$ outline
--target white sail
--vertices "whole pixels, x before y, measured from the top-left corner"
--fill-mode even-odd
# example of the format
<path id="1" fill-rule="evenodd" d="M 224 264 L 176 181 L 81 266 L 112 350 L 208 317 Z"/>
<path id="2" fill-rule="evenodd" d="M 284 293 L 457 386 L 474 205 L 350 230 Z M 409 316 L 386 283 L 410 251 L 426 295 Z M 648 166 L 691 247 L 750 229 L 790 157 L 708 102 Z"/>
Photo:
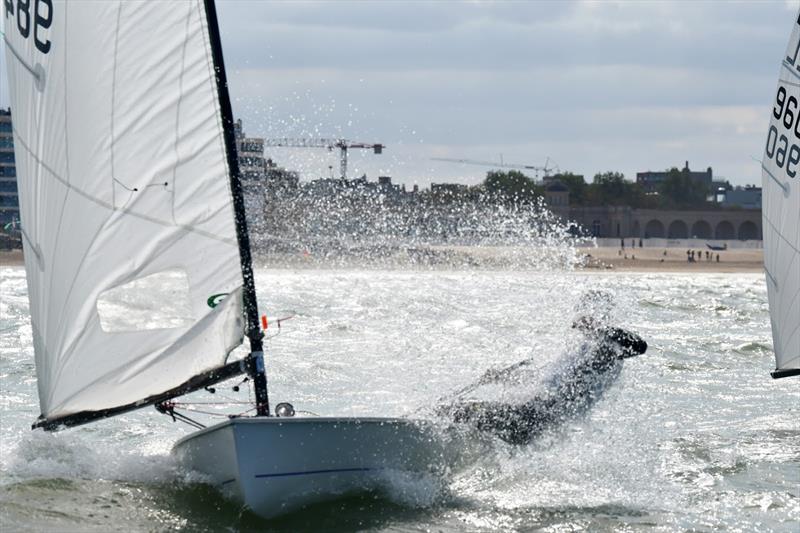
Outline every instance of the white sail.
<path id="1" fill-rule="evenodd" d="M 785 56 L 781 57 L 779 82 L 771 108 L 771 118 L 762 165 L 763 177 L 763 216 L 764 256 L 776 365 L 775 377 L 792 374 L 800 369 L 800 13 L 793 22 L 793 28 Z"/>
<path id="2" fill-rule="evenodd" d="M 5 1 L 3 12 L 25 255 L 41 411 L 48 421 L 83 411 L 96 411 L 130 404 L 179 386 L 193 376 L 223 364 L 229 352 L 241 343 L 243 332 L 241 270 L 219 104 L 204 4 L 197 0 L 141 1 Z M 166 319 L 157 316 L 162 308 L 168 310 Z"/>

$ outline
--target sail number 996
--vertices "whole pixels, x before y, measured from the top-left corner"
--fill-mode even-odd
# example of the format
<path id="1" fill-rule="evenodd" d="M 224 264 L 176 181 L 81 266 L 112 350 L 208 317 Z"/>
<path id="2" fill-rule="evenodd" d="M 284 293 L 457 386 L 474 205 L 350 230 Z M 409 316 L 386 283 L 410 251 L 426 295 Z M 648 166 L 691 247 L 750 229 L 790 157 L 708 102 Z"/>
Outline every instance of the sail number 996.
<path id="1" fill-rule="evenodd" d="M 800 162 L 800 146 L 796 143 L 789 144 L 789 140 L 785 134 L 780 134 L 776 126 L 772 125 L 769 131 L 766 146 L 766 155 L 776 163 L 779 168 L 785 168 L 787 175 L 793 178 L 797 176 L 797 167 Z M 800 123 L 797 98 L 787 94 L 786 88 L 780 85 L 776 97 L 776 104 L 773 110 L 773 117 L 781 122 L 785 129 L 794 133 L 794 139 L 800 139 Z"/>
<path id="2" fill-rule="evenodd" d="M 46 54 L 50 51 L 51 41 L 44 36 L 45 30 L 49 29 L 52 24 L 53 16 L 53 7 L 52 0 L 3 0 L 6 18 L 12 17 L 16 19 L 16 26 L 22 38 L 29 38 L 32 29 L 35 46 L 41 53 Z"/>

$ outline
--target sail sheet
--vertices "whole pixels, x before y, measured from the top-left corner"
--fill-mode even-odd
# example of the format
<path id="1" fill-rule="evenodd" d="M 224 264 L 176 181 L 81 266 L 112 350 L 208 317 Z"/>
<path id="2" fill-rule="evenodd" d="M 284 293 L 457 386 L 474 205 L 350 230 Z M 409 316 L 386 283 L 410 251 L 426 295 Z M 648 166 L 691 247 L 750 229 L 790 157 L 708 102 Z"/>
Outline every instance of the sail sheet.
<path id="1" fill-rule="evenodd" d="M 221 117 L 205 10 L 201 0 L 135 1 L 4 1 L 3 13 L 25 258 L 41 412 L 47 420 L 126 405 L 177 387 L 199 373 L 219 367 L 243 338 L 242 277 Z"/>
<path id="2" fill-rule="evenodd" d="M 775 376 L 788 375 L 800 370 L 800 12 L 793 20 L 793 27 L 786 53 L 781 59 L 779 82 L 771 108 L 770 122 L 762 165 L 763 179 L 763 216 L 764 256 L 776 365 Z"/>

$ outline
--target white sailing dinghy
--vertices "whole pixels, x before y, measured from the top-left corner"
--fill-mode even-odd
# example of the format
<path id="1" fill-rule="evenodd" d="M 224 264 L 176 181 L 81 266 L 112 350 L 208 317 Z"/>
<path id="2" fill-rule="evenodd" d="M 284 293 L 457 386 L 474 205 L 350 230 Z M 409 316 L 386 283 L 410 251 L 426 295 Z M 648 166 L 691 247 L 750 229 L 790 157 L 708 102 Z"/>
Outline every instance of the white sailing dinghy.
<path id="1" fill-rule="evenodd" d="M 232 115 L 213 0 L 103 1 L 4 0 L 4 22 L 23 235 L 41 414 L 33 427 L 51 430 L 83 424 L 151 405 L 170 413 L 170 399 L 246 373 L 255 387 L 257 416 L 233 418 L 179 440 L 174 450 L 188 467 L 208 474 L 217 487 L 267 518 L 352 490 L 372 489 L 394 471 L 421 473 L 436 468 L 440 452 L 430 427 L 401 418 L 302 418 L 270 415 L 258 311 L 235 145 Z M 247 335 L 250 354 L 238 361 L 226 361 Z"/>
<path id="2" fill-rule="evenodd" d="M 763 219 L 764 259 L 774 348 L 776 359 L 776 370 L 771 374 L 775 378 L 800 375 L 800 11 L 794 22 L 786 54 L 781 60 L 778 86 L 771 110 L 771 117 L 762 165 L 763 187 Z"/>

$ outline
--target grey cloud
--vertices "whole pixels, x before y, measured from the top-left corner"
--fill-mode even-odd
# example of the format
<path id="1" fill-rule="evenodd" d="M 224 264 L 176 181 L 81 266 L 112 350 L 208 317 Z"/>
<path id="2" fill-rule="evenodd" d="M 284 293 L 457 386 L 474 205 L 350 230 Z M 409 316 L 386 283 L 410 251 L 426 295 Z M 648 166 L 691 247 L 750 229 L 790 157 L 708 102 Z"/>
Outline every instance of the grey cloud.
<path id="1" fill-rule="evenodd" d="M 574 19 L 567 16 L 576 12 L 574 4 L 562 7 L 556 17 L 545 8 L 551 4 L 529 3 L 504 3 L 494 8 L 517 16 L 485 16 L 496 12 L 491 9 L 479 10 L 464 4 L 436 3 L 423 9 L 439 14 L 454 11 L 448 18 L 459 23 L 437 25 L 434 31 L 406 31 L 417 21 L 429 20 L 416 12 L 422 8 L 393 2 L 388 4 L 397 14 L 391 18 L 398 26 L 388 28 L 374 22 L 383 19 L 371 5 L 346 3 L 339 10 L 327 4 L 320 9 L 332 22 L 328 24 L 310 25 L 294 21 L 295 17 L 280 16 L 295 4 L 271 12 L 272 3 L 261 4 L 248 23 L 255 31 L 239 26 L 225 34 L 234 62 L 263 67 L 335 67 L 341 69 L 456 69 L 473 68 L 504 70 L 550 65 L 644 64 L 712 69 L 767 68 L 759 58 L 779 40 L 775 29 L 783 21 L 790 25 L 791 13 L 784 9 L 765 10 L 761 6 L 678 3 L 679 8 L 667 9 L 671 4 L 658 4 L 649 10 L 631 3 L 619 8 L 609 4 Z M 362 24 L 338 25 L 337 20 L 365 20 Z M 308 5 L 302 3 L 300 9 L 308 13 Z"/>
<path id="2" fill-rule="evenodd" d="M 277 2 L 217 1 L 235 113 L 243 118 L 248 132 L 264 136 L 329 135 L 390 144 L 384 157 L 352 156 L 353 167 L 371 174 L 388 173 L 407 183 L 454 179 L 476 183 L 486 169 L 431 163 L 429 156 L 499 159 L 538 164 L 551 155 L 562 167 L 587 174 L 618 168 L 631 178 L 636 170 L 663 168 L 690 160 L 695 167 L 713 166 L 717 172 L 739 182 L 754 182 L 759 168 L 749 159 L 762 153 L 769 103 L 774 94 L 778 67 L 796 11 L 781 2 L 724 3 L 720 2 Z M 307 179 L 326 174 L 331 154 L 288 151 L 276 152 L 277 162 L 307 170 Z M 0 81 L 0 105 L 8 105 L 5 70 Z"/>

